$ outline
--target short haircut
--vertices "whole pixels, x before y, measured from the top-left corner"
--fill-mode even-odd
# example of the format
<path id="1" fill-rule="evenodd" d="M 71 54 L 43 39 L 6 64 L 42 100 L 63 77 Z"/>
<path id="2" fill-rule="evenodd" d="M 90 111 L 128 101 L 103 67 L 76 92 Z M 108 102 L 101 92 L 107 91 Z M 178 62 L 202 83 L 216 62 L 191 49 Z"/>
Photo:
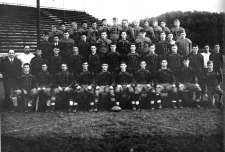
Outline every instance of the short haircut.
<path id="1" fill-rule="evenodd" d="M 24 65 L 23 63 L 23 67 L 28 66 L 30 67 L 30 64 L 29 63 L 25 63 Z"/>

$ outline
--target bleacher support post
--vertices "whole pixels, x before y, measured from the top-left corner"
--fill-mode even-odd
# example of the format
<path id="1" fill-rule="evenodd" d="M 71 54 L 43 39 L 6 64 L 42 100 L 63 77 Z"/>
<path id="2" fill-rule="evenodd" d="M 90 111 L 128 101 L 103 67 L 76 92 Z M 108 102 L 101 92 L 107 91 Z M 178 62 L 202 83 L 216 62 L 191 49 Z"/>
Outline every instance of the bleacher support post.
<path id="1" fill-rule="evenodd" d="M 38 0 L 36 1 L 37 5 L 37 20 L 36 18 L 37 22 L 37 26 L 36 24 L 37 30 L 37 47 L 39 47 L 40 41 L 40 0 Z"/>

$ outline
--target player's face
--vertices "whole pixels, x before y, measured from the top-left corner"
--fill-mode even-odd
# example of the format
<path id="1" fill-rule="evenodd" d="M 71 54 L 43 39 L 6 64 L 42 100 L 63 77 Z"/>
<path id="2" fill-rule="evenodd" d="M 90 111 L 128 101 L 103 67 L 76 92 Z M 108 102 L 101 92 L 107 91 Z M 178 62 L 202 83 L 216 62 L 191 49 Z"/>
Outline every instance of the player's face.
<path id="1" fill-rule="evenodd" d="M 30 47 L 29 46 L 25 46 L 24 49 L 24 50 L 25 53 L 29 53 L 30 51 Z"/>
<path id="2" fill-rule="evenodd" d="M 126 71 L 126 69 L 127 65 L 123 63 L 120 65 L 121 71 Z"/>
<path id="3" fill-rule="evenodd" d="M 171 50 L 172 52 L 172 53 L 176 54 L 177 52 L 177 46 L 172 46 Z"/>
<path id="4" fill-rule="evenodd" d="M 55 42 L 59 42 L 59 37 L 57 36 L 55 36 L 53 40 Z"/>
<path id="5" fill-rule="evenodd" d="M 61 25 L 61 29 L 64 30 L 66 29 L 66 26 L 65 25 Z"/>
<path id="6" fill-rule="evenodd" d="M 117 19 L 113 19 L 113 25 L 117 25 L 118 21 Z"/>
<path id="7" fill-rule="evenodd" d="M 198 47 L 193 47 L 193 53 L 196 54 L 198 53 Z"/>
<path id="8" fill-rule="evenodd" d="M 59 49 L 57 48 L 56 47 L 53 51 L 55 55 L 58 55 L 59 53 Z"/>
<path id="9" fill-rule="evenodd" d="M 77 29 L 77 24 L 75 23 L 71 23 L 71 25 L 73 29 Z"/>
<path id="10" fill-rule="evenodd" d="M 166 34 L 165 33 L 161 33 L 160 36 L 161 40 L 165 40 L 166 36 Z"/>
<path id="11" fill-rule="evenodd" d="M 101 38 L 106 39 L 107 35 L 106 32 L 102 32 L 101 34 Z"/>
<path id="12" fill-rule="evenodd" d="M 180 21 L 174 21 L 174 25 L 175 27 L 179 27 L 180 25 Z"/>
<path id="13" fill-rule="evenodd" d="M 161 65 L 163 67 L 167 67 L 167 61 L 166 60 L 162 60 Z"/>
<path id="14" fill-rule="evenodd" d="M 150 46 L 150 51 L 153 52 L 155 51 L 155 46 L 153 45 Z"/>
<path id="15" fill-rule="evenodd" d="M 173 39 L 173 34 L 168 34 L 168 39 L 171 40 Z"/>
<path id="16" fill-rule="evenodd" d="M 146 67 L 146 62 L 142 61 L 140 64 L 140 67 L 143 69 L 147 68 Z"/>
<path id="17" fill-rule="evenodd" d="M 42 54 L 42 50 L 38 50 L 40 49 L 36 50 L 36 54 L 37 56 L 41 56 Z"/>
<path id="18" fill-rule="evenodd" d="M 153 21 L 153 26 L 158 26 L 158 21 Z"/>
<path id="19" fill-rule="evenodd" d="M 208 69 L 212 70 L 213 68 L 213 63 L 211 63 L 207 65 Z"/>
<path id="20" fill-rule="evenodd" d="M 83 23 L 82 26 L 83 28 L 87 28 L 87 26 L 88 28 L 87 23 Z"/>
<path id="21" fill-rule="evenodd" d="M 215 45 L 215 52 L 218 53 L 220 52 L 220 45 Z"/>
<path id="22" fill-rule="evenodd" d="M 83 65 L 82 64 L 83 70 L 87 70 L 88 69 L 88 65 L 89 64 L 85 63 Z"/>
<path id="23" fill-rule="evenodd" d="M 82 41 L 86 41 L 87 38 L 86 35 L 82 35 L 81 37 Z"/>
<path id="24" fill-rule="evenodd" d="M 52 30 L 53 32 L 57 31 L 57 28 L 54 26 L 52 26 Z"/>
<path id="25" fill-rule="evenodd" d="M 204 47 L 206 52 L 210 51 L 209 50 L 209 46 L 207 45 Z"/>
<path id="26" fill-rule="evenodd" d="M 139 22 L 138 21 L 135 21 L 133 22 L 134 26 L 137 26 L 135 27 L 139 26 Z"/>
<path id="27" fill-rule="evenodd" d="M 145 21 L 147 22 L 144 22 L 144 26 L 149 26 L 149 22 Z"/>
<path id="28" fill-rule="evenodd" d="M 161 26 L 164 27 L 166 26 L 166 23 L 165 22 L 161 22 Z"/>
<path id="29" fill-rule="evenodd" d="M 181 39 L 182 38 L 185 38 L 186 36 L 186 32 L 185 34 L 184 32 L 180 34 Z"/>
<path id="30" fill-rule="evenodd" d="M 96 54 L 96 46 L 91 46 L 91 52 L 92 54 Z"/>
<path id="31" fill-rule="evenodd" d="M 66 64 L 62 64 L 61 67 L 62 71 L 67 71 L 68 68 Z"/>
<path id="32" fill-rule="evenodd" d="M 104 71 L 108 71 L 108 65 L 107 64 L 103 64 L 102 67 L 103 72 Z"/>
<path id="33" fill-rule="evenodd" d="M 45 41 L 48 41 L 49 37 L 48 35 L 44 35 L 43 38 Z"/>
<path id="34" fill-rule="evenodd" d="M 93 28 L 97 28 L 97 23 L 93 23 L 92 26 Z"/>
<path id="35" fill-rule="evenodd" d="M 105 20 L 102 22 L 103 23 L 101 24 L 106 26 L 107 24 L 107 20 Z"/>
<path id="36" fill-rule="evenodd" d="M 112 52 L 115 52 L 116 50 L 116 45 L 111 45 L 110 48 Z"/>
<path id="37" fill-rule="evenodd" d="M 122 26 L 124 27 L 128 27 L 128 22 L 125 20 L 122 21 Z"/>
<path id="38" fill-rule="evenodd" d="M 121 35 L 122 39 L 126 39 L 127 35 L 126 32 L 122 32 Z"/>
<path id="39" fill-rule="evenodd" d="M 14 58 L 15 57 L 15 53 L 14 50 L 9 50 L 8 54 L 9 58 Z"/>
<path id="40" fill-rule="evenodd" d="M 69 33 L 67 32 L 63 34 L 65 39 L 68 39 L 69 37 Z"/>
<path id="41" fill-rule="evenodd" d="M 42 66 L 42 71 L 47 71 L 47 66 L 48 65 L 44 64 Z"/>
<path id="42" fill-rule="evenodd" d="M 131 45 L 130 48 L 131 52 L 135 52 L 136 48 L 136 46 L 135 45 Z"/>
<path id="43" fill-rule="evenodd" d="M 30 72 L 30 66 L 28 65 L 24 65 L 23 68 L 25 74 L 26 72 L 26 74 Z"/>

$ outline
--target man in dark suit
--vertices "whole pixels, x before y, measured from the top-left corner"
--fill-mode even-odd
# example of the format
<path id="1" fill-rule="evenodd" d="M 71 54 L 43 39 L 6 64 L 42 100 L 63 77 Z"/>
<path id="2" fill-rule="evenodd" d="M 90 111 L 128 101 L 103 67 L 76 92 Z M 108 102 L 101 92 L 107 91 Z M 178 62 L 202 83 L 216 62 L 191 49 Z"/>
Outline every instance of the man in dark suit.
<path id="1" fill-rule="evenodd" d="M 5 103 L 4 101 L 3 106 L 5 109 L 9 109 L 12 108 L 12 102 L 10 102 L 10 92 L 18 86 L 18 78 L 20 77 L 21 73 L 21 61 L 16 58 L 15 55 L 15 51 L 13 50 L 9 50 L 8 52 L 8 56 L 2 60 L 1 65 L 1 72 L 0 70 L 1 74 L 2 72 L 4 85 L 5 91 Z"/>

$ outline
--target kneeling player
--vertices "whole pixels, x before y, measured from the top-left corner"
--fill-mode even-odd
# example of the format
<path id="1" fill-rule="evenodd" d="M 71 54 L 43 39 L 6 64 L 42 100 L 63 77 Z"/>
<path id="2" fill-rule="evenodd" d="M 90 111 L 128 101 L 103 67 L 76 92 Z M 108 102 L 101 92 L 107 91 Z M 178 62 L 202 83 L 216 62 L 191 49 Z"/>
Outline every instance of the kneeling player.
<path id="1" fill-rule="evenodd" d="M 179 84 L 178 87 L 178 103 L 182 103 L 182 100 L 184 100 L 184 96 L 186 92 L 191 92 L 192 94 L 192 98 L 195 103 L 196 101 L 197 107 L 200 107 L 200 101 L 201 89 L 199 83 L 198 85 L 198 81 L 197 76 L 193 70 L 189 65 L 189 61 L 190 62 L 188 58 L 187 58 L 183 60 L 183 65 L 184 65 L 179 72 L 178 77 L 177 76 Z M 181 105 L 180 105 L 181 107 L 183 106 Z"/>
<path id="2" fill-rule="evenodd" d="M 116 108 L 120 109 L 120 102 L 122 107 L 123 108 L 129 108 L 130 103 L 130 99 L 131 101 L 133 96 L 134 90 L 132 86 L 133 82 L 133 75 L 129 73 L 126 71 L 127 67 L 126 63 L 124 62 L 122 62 L 120 66 L 121 71 L 117 74 L 116 79 L 116 90 L 115 88 L 116 96 L 116 106 L 112 108 Z"/>
<path id="3" fill-rule="evenodd" d="M 14 91 L 14 95 L 11 96 L 11 99 L 15 108 L 20 107 L 26 112 L 30 112 L 34 110 L 35 106 L 35 101 L 37 93 L 35 78 L 31 73 L 30 75 L 30 65 L 27 63 L 26 62 L 23 66 L 23 73 L 21 77 L 19 79 L 19 88 L 15 90 Z"/>
<path id="4" fill-rule="evenodd" d="M 172 102 L 174 108 L 177 108 L 176 104 L 177 100 L 177 89 L 175 83 L 175 79 L 174 75 L 171 70 L 167 68 L 167 60 L 162 60 L 161 63 L 161 67 L 158 71 L 157 74 L 156 83 L 157 81 L 156 90 L 157 100 L 156 100 L 159 105 L 158 109 L 159 108 L 163 108 L 162 107 L 161 103 L 163 98 L 166 97 Z M 151 103 L 154 104 L 154 102 Z"/>
<path id="5" fill-rule="evenodd" d="M 148 100 L 150 93 L 151 89 L 152 91 L 151 80 L 151 75 L 149 71 L 149 70 L 146 69 L 146 61 L 141 61 L 140 63 L 140 67 L 141 67 L 136 73 L 135 71 L 135 76 L 134 74 L 136 84 L 135 91 L 135 96 L 134 94 L 135 99 L 136 100 L 132 101 L 132 106 L 133 110 L 134 110 L 138 109 L 142 107 L 146 108 L 146 105 L 144 100 Z M 141 102 L 140 104 L 143 106 L 139 106 L 139 100 Z"/>
<path id="6" fill-rule="evenodd" d="M 105 109 L 109 110 L 115 102 L 115 97 L 113 85 L 113 78 L 111 72 L 108 71 L 108 64 L 104 63 L 102 65 L 102 70 L 96 77 L 96 82 L 95 80 L 96 85 L 95 94 L 95 103 L 99 103 L 98 105 L 104 109 Z M 106 100 L 103 101 L 103 99 L 107 99 L 106 97 L 109 96 L 110 100 L 110 102 L 109 102 Z"/>
<path id="7" fill-rule="evenodd" d="M 96 104 L 94 100 L 94 93 L 93 80 L 93 75 L 88 69 L 88 63 L 86 62 L 85 61 L 82 65 L 82 72 L 79 74 L 77 82 L 78 86 L 77 84 L 75 92 L 76 99 L 75 99 L 78 103 L 79 104 L 79 108 L 83 110 L 88 110 L 92 112 L 93 111 L 97 111 Z"/>
<path id="8" fill-rule="evenodd" d="M 222 105 L 222 101 L 221 101 L 223 93 L 223 91 L 220 86 L 220 84 L 222 81 L 222 77 L 220 73 L 213 70 L 213 63 L 212 61 L 208 61 L 207 66 L 207 70 L 204 74 L 204 93 L 210 98 L 208 98 L 210 102 L 212 102 L 213 107 L 216 103 L 220 106 Z"/>
<path id="9" fill-rule="evenodd" d="M 62 65 L 61 63 L 61 72 L 57 73 L 55 79 L 55 87 L 54 92 L 56 96 L 56 102 L 55 104 L 57 109 L 68 109 L 68 105 L 69 107 L 73 102 L 72 91 L 73 77 L 71 73 L 68 70 L 67 64 L 63 63 Z M 55 99 L 54 97 L 51 98 Z M 52 102 L 54 103 L 54 101 Z M 54 104 L 53 105 L 54 108 Z"/>

